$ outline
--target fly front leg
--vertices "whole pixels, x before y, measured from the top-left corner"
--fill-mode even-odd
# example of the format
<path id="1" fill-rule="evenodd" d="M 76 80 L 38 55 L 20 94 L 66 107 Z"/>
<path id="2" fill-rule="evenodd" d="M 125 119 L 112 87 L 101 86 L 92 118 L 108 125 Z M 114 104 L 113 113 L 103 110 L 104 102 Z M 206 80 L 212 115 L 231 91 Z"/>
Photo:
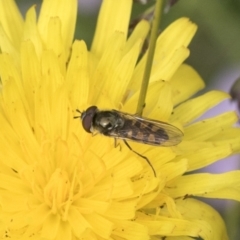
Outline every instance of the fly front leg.
<path id="1" fill-rule="evenodd" d="M 114 138 L 114 146 L 115 148 L 119 147 L 120 152 L 122 149 L 121 145 L 118 141 L 117 143 L 117 138 Z"/>

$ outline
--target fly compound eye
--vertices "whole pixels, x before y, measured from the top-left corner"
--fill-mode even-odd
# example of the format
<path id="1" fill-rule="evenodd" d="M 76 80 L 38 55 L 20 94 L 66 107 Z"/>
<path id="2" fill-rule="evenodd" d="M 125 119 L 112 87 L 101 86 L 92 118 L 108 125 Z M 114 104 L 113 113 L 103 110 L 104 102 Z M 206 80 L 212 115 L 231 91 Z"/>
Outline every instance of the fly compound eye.
<path id="1" fill-rule="evenodd" d="M 89 133 L 91 133 L 92 122 L 94 117 L 94 116 L 98 110 L 96 106 L 92 106 L 87 109 L 87 110 L 82 113 L 81 117 L 82 121 L 82 125 L 85 131 Z"/>

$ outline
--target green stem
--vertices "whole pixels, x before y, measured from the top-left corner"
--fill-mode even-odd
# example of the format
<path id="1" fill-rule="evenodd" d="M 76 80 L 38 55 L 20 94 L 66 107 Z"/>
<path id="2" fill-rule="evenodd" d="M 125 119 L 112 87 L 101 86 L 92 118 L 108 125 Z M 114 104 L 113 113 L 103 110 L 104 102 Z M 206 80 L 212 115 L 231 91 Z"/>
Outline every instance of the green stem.
<path id="1" fill-rule="evenodd" d="M 140 116 L 142 115 L 143 109 L 145 106 L 145 101 L 149 82 L 154 54 L 155 50 L 156 42 L 158 35 L 159 28 L 162 11 L 163 0 L 156 0 L 156 4 L 153 19 L 150 37 L 150 40 L 148 52 L 145 69 L 141 87 L 136 113 Z"/>

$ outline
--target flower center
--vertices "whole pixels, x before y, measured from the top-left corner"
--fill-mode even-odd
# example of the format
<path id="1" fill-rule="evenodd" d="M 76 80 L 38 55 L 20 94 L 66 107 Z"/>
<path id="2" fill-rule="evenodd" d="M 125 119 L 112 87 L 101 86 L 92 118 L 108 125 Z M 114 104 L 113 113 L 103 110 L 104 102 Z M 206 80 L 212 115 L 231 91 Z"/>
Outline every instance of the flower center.
<path id="1" fill-rule="evenodd" d="M 67 172 L 62 170 L 58 168 L 53 173 L 49 180 L 44 189 L 44 199 L 46 203 L 51 209 L 53 213 L 57 213 L 57 212 L 61 214 L 66 211 L 66 206 L 68 201 L 71 196 L 70 191 L 71 185 Z"/>

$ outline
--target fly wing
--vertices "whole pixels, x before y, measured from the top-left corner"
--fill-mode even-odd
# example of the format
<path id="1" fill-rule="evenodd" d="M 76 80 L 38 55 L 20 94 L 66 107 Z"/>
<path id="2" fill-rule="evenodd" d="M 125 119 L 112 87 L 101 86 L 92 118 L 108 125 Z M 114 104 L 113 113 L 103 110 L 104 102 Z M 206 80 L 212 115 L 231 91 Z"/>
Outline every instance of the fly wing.
<path id="1" fill-rule="evenodd" d="M 147 144 L 158 146 L 164 146 L 168 147 L 173 146 L 179 144 L 182 140 L 183 135 L 182 131 L 174 126 L 164 122 L 152 120 L 153 119 L 142 118 L 138 116 L 132 115 L 114 110 L 125 120 L 124 126 L 116 131 L 108 134 L 111 136 L 117 138 L 125 139 L 134 141 Z"/>

